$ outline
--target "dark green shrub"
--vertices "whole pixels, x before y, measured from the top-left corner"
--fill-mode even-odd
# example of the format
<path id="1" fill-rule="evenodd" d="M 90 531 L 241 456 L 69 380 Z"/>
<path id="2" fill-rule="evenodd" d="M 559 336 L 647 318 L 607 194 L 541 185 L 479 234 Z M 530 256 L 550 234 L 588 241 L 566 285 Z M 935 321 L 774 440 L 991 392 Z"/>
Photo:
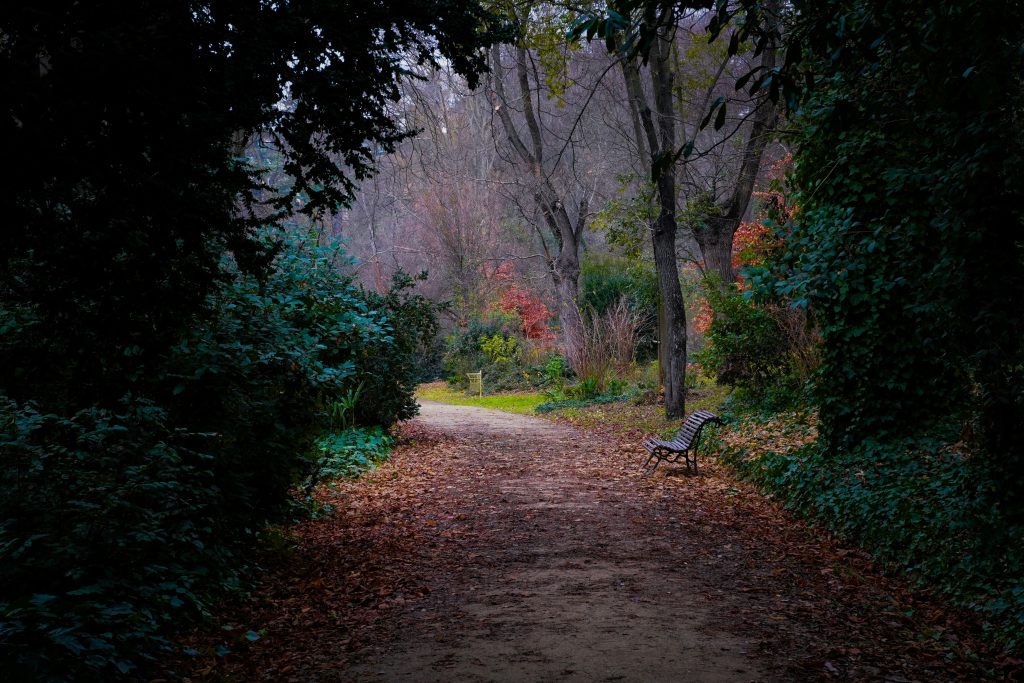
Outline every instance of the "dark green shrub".
<path id="1" fill-rule="evenodd" d="M 0 668 L 24 678 L 109 680 L 144 665 L 146 657 L 166 646 L 166 628 L 203 613 L 204 599 L 237 584 L 245 550 L 264 524 L 289 519 L 294 509 L 288 492 L 313 474 L 316 467 L 343 469 L 336 457 L 321 459 L 320 437 L 330 426 L 329 404 L 343 399 L 363 383 L 363 399 L 377 403 L 359 419 L 394 420 L 408 410 L 412 389 L 399 379 L 410 362 L 408 338 L 392 333 L 388 315 L 396 316 L 420 305 L 397 296 L 366 297 L 341 270 L 346 262 L 337 250 L 289 238 L 279 245 L 273 267 L 263 279 L 238 271 L 230 260 L 224 263 L 225 283 L 208 300 L 208 314 L 195 322 L 188 335 L 134 381 L 140 394 L 125 396 L 116 408 L 88 407 L 66 415 L 4 396 L 0 407 L 0 601 Z M 366 384 L 377 366 L 387 367 L 396 381 Z M 4 337 L 9 349 L 23 342 L 13 328 Z M 364 440 L 384 439 L 379 428 Z M 403 331 L 417 329 L 408 316 Z"/>
<path id="2" fill-rule="evenodd" d="M 390 343 L 388 324 L 383 312 L 372 310 L 350 278 L 340 271 L 350 263 L 337 248 L 321 247 L 312 242 L 289 238 L 283 244 L 266 280 L 232 271 L 232 280 L 210 301 L 216 315 L 196 327 L 191 336 L 175 349 L 165 373 L 171 383 L 165 400 L 174 419 L 196 431 L 218 435 L 210 447 L 217 456 L 212 463 L 221 494 L 221 524 L 249 528 L 279 518 L 289 509 L 288 491 L 314 467 L 314 443 L 330 424 L 326 406 L 359 384 L 357 358 L 359 350 Z"/>
<path id="3" fill-rule="evenodd" d="M 718 383 L 734 386 L 752 402 L 765 404 L 769 407 L 783 408 L 794 404 L 800 399 L 806 378 L 801 376 L 798 365 L 798 353 L 787 330 L 788 324 L 783 318 L 788 314 L 784 307 L 756 304 L 735 290 L 724 291 L 710 284 L 707 288 L 707 296 L 714 312 L 706 337 L 705 348 L 693 355 L 705 371 L 713 375 Z"/>
<path id="4" fill-rule="evenodd" d="M 212 464 L 215 435 L 190 432 L 167 424 L 167 412 L 142 399 L 125 398 L 118 413 L 93 407 L 63 418 L 5 398 L 0 401 L 0 447 L 2 451 L 0 525 L 0 666 L 9 680 L 111 679 L 136 669 L 139 655 L 161 647 L 160 630 L 185 613 L 203 611 L 202 599 L 212 584 L 229 585 L 238 577 L 228 560 L 236 549 L 237 537 L 218 538 L 221 495 Z"/>
<path id="5" fill-rule="evenodd" d="M 412 418 L 417 413 L 417 405 L 413 395 L 417 384 L 426 379 L 419 362 L 434 348 L 438 330 L 438 305 L 413 291 L 416 281 L 426 279 L 426 272 L 414 278 L 399 270 L 394 276 L 388 292 L 381 294 L 365 291 L 361 295 L 370 310 L 374 310 L 382 317 L 386 335 L 372 338 L 367 337 L 351 338 L 337 347 L 338 357 L 352 362 L 355 367 L 355 380 L 363 386 L 362 395 L 355 408 L 357 422 L 361 425 L 377 425 L 389 427 L 398 421 Z"/>
<path id="6" fill-rule="evenodd" d="M 714 374 L 719 383 L 748 388 L 754 388 L 776 383 L 789 371 L 788 351 L 780 324 L 770 310 L 751 301 L 734 291 L 725 292 L 710 287 L 708 297 L 715 313 L 706 337 L 707 345 L 695 356 L 702 367 Z"/>
<path id="7" fill-rule="evenodd" d="M 658 294 L 656 278 L 653 268 L 649 263 L 608 255 L 587 254 L 581 265 L 579 308 L 596 317 L 603 315 L 624 299 L 631 310 L 640 315 L 641 325 L 637 333 L 636 359 L 641 362 L 655 358 L 657 354 L 657 318 Z"/>
<path id="8" fill-rule="evenodd" d="M 319 480 L 356 477 L 386 460 L 394 440 L 379 426 L 368 428 L 355 427 L 327 435 L 318 442 L 319 460 L 315 475 L 311 478 L 310 485 Z"/>

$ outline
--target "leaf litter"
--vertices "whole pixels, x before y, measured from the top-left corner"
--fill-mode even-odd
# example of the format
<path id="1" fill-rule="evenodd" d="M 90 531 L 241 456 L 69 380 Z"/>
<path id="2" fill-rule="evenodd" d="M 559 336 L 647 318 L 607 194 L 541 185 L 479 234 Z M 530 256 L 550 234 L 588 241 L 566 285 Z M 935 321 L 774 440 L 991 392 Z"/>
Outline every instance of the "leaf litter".
<path id="1" fill-rule="evenodd" d="M 701 458 L 697 477 L 668 466 L 647 477 L 637 469 L 646 455 L 633 431 L 574 426 L 473 408 L 427 404 L 422 417 L 401 426 L 398 447 L 389 462 L 360 479 L 323 485 L 314 495 L 335 512 L 286 531 L 292 549 L 269 558 L 263 579 L 245 599 L 222 605 L 218 621 L 260 638 L 235 637 L 225 655 L 223 633 L 197 632 L 185 644 L 199 654 L 181 668 L 187 680 L 349 681 L 354 680 L 595 680 L 595 665 L 611 680 L 680 680 L 785 681 L 789 680 L 924 681 L 1021 680 L 1021 662 L 985 643 L 975 619 L 881 572 L 868 555 L 802 523 L 709 459 Z"/>

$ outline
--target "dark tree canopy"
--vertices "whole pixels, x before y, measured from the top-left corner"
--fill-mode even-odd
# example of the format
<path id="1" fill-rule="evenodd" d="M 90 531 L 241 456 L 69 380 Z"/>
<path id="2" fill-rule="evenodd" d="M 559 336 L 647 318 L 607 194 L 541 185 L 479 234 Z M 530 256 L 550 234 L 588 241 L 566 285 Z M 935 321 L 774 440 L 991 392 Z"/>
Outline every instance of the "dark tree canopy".
<path id="1" fill-rule="evenodd" d="M 6 337 L 0 347 L 3 387 L 12 395 L 79 404 L 120 398 L 138 369 L 176 340 L 215 282 L 221 251 L 229 248 L 246 268 L 265 263 L 268 255 L 250 239 L 254 216 L 300 208 L 309 214 L 333 207 L 349 198 L 354 182 L 370 173 L 374 158 L 408 133 L 392 116 L 391 103 L 398 98 L 397 82 L 415 62 L 431 62 L 443 55 L 472 80 L 483 65 L 480 47 L 490 39 L 487 14 L 472 2 L 263 2 L 248 0 L 202 3 L 143 2 L 122 3 L 32 2 L 7 7 L 0 22 L 0 67 L 5 93 L 0 138 L 11 174 L 1 203 L 6 226 L 0 244 L 0 298 L 12 305 L 0 325 L 20 327 L 19 342 Z M 270 207 L 244 209 L 259 190 L 259 177 L 235 156 L 255 132 L 281 146 L 291 185 L 275 195 Z"/>
<path id="2" fill-rule="evenodd" d="M 415 412 L 413 356 L 421 339 L 434 333 L 436 308 L 408 293 L 408 280 L 398 279 L 388 295 L 371 296 L 356 286 L 337 253 L 273 226 L 297 211 L 314 217 L 345 202 L 379 156 L 410 133 L 396 115 L 397 85 L 417 63 L 446 61 L 472 81 L 484 66 L 481 51 L 495 35 L 490 16 L 471 0 L 355 2 L 323 0 L 86 3 L 45 1 L 6 5 L 0 21 L 0 140 L 9 172 L 0 207 L 5 222 L 0 240 L 0 653 L 0 670 L 12 680 L 109 680 L 133 675 L 168 644 L 167 633 L 205 611 L 204 601 L 238 584 L 257 531 L 292 514 L 296 486 L 312 487 L 326 456 L 320 439 L 334 427 L 330 410 L 346 396 L 366 396 L 358 416 L 370 437 Z M 280 159 L 286 181 L 270 188 L 268 169 L 252 167 L 244 155 L 249 144 L 273 145 L 274 152 L 253 157 Z"/>

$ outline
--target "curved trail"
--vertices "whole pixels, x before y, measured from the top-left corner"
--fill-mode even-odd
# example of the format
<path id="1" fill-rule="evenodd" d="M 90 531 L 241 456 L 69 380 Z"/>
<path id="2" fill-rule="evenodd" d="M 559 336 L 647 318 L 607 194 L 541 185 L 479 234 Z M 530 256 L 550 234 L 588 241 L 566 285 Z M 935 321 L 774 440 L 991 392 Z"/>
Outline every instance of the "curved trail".
<path id="1" fill-rule="evenodd" d="M 418 424 L 446 433 L 455 440 L 448 467 L 439 473 L 428 493 L 455 516 L 438 524 L 448 552 L 456 552 L 461 562 L 453 582 L 440 581 L 425 605 L 412 611 L 392 642 L 357 660 L 343 675 L 348 680 L 415 681 L 762 681 L 770 679 L 754 657 L 757 642 L 722 630 L 722 616 L 739 610 L 736 599 L 707 584 L 708 564 L 719 565 L 724 557 L 706 553 L 704 532 L 638 493 L 634 453 L 624 465 L 622 453 L 600 438 L 540 419 L 475 408 L 423 402 Z M 676 510 L 674 514 L 691 516 L 696 511 Z"/>
<path id="2" fill-rule="evenodd" d="M 421 416 L 402 429 L 403 440 L 388 463 L 356 480 L 335 481 L 317 490 L 318 500 L 335 512 L 296 525 L 251 597 L 217 616 L 236 636 L 228 643 L 219 632 L 198 636 L 191 681 L 444 683 L 624 681 L 642 683 L 817 681 L 925 682 L 1019 680 L 1020 661 L 983 649 L 975 622 L 881 574 L 866 553 L 846 547 L 796 520 L 714 463 L 702 458 L 698 476 L 682 476 L 682 468 L 663 467 L 652 477 L 636 469 L 645 454 L 632 437 L 606 437 L 532 417 L 424 402 Z M 238 645 L 250 628 L 261 636 L 255 643 Z M 215 653 L 226 644 L 234 653 L 224 657 Z"/>

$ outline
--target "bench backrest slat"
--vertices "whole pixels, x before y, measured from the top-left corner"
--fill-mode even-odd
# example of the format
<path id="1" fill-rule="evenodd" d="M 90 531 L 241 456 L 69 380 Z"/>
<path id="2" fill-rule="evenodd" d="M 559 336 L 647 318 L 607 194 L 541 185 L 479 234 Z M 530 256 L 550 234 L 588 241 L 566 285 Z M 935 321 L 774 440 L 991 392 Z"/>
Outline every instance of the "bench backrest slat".
<path id="1" fill-rule="evenodd" d="M 718 417 L 709 411 L 705 410 L 698 410 L 690 415 L 670 443 L 682 450 L 686 450 L 691 446 L 694 439 L 701 431 L 706 423 L 710 421 L 721 421 Z"/>

